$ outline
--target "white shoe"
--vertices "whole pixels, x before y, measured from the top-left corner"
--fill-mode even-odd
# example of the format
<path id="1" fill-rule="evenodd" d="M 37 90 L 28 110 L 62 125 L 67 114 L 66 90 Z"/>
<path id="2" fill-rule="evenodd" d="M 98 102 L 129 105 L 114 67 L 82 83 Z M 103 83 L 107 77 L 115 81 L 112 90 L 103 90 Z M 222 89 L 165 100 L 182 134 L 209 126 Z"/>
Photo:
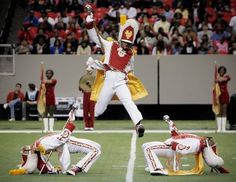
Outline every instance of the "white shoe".
<path id="1" fill-rule="evenodd" d="M 151 172 L 151 175 L 166 175 L 164 176 L 168 175 L 168 172 L 166 170 L 162 169 L 157 169 L 159 170 L 155 170 L 154 172 Z"/>
<path id="2" fill-rule="evenodd" d="M 15 121 L 15 118 L 11 118 L 7 121 L 11 122 Z"/>
<path id="3" fill-rule="evenodd" d="M 74 176 L 78 173 L 82 172 L 81 168 L 74 166 L 76 167 L 73 167 L 65 173 L 67 173 L 67 175 L 73 175 Z"/>
<path id="4" fill-rule="evenodd" d="M 25 121 L 27 119 L 24 117 L 22 117 L 22 121 Z"/>
<path id="5" fill-rule="evenodd" d="M 145 171 L 148 172 L 150 172 L 149 167 L 145 167 Z"/>
<path id="6" fill-rule="evenodd" d="M 4 109 L 7 109 L 8 105 L 8 103 L 5 103 L 3 106 Z"/>

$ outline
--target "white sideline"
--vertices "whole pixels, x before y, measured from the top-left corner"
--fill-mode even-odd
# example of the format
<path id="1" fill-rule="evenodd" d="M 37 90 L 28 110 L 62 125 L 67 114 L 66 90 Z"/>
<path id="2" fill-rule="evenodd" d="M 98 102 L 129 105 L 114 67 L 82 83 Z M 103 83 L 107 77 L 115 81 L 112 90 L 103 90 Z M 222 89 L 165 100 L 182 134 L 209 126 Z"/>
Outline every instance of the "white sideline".
<path id="1" fill-rule="evenodd" d="M 73 133 L 95 133 L 99 134 L 108 133 L 132 133 L 135 131 L 133 130 L 96 130 L 90 131 L 78 130 L 74 130 Z M 30 134 L 31 133 L 42 133 L 42 130 L 36 129 L 38 130 L 0 130 L 0 133 L 26 133 Z M 179 132 L 194 133 L 216 133 L 216 131 L 214 130 L 179 130 Z M 171 131 L 167 130 L 146 130 L 145 133 L 168 133 Z M 236 130 L 229 130 L 225 132 L 223 133 L 236 133 Z M 61 130 L 56 130 L 53 132 L 61 132 Z"/>
<path id="2" fill-rule="evenodd" d="M 131 142 L 130 157 L 128 164 L 128 166 L 126 176 L 126 182 L 133 182 L 133 177 L 134 167 L 136 156 L 136 143 L 137 137 L 136 132 L 133 132 Z"/>

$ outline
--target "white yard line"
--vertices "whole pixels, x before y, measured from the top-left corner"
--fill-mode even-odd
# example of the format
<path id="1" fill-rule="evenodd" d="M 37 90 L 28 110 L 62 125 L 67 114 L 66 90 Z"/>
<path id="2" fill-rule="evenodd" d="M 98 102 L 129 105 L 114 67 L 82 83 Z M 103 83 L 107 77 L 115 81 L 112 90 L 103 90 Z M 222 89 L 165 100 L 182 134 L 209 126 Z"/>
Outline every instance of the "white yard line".
<path id="1" fill-rule="evenodd" d="M 134 165 L 135 164 L 136 154 L 136 143 L 137 137 L 136 132 L 133 131 L 131 142 L 130 157 L 128 164 L 128 166 L 126 176 L 126 182 L 133 182 Z"/>
<path id="2" fill-rule="evenodd" d="M 107 133 L 132 133 L 135 131 L 133 130 L 100 130 L 88 131 L 80 130 L 76 130 L 72 132 L 75 133 L 96 133 L 100 134 Z M 42 133 L 42 130 L 38 129 L 36 130 L 32 130 L 28 129 L 30 130 L 0 130 L 0 133 Z M 179 130 L 180 132 L 187 133 L 216 133 L 215 130 Z M 145 133 L 169 133 L 169 130 L 146 130 Z M 230 131 L 226 131 L 225 133 L 236 133 L 236 130 L 228 130 Z M 56 130 L 53 132 L 61 132 L 61 130 Z"/>

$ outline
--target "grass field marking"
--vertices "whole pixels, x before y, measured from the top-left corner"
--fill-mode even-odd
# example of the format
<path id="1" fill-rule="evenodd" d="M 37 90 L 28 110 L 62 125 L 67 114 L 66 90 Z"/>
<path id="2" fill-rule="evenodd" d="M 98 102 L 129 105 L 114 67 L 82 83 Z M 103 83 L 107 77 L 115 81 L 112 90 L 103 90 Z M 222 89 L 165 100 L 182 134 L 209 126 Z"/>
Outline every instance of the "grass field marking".
<path id="1" fill-rule="evenodd" d="M 126 182 L 133 182 L 133 177 L 134 167 L 136 156 L 136 146 L 137 136 L 135 131 L 133 131 L 131 142 L 130 157 L 128 164 L 128 166 L 126 176 Z"/>
<path id="2" fill-rule="evenodd" d="M 76 130 L 72 132 L 75 133 L 96 133 L 100 134 L 107 133 L 133 133 L 133 130 L 98 130 L 90 131 Z M 42 133 L 42 130 L 0 130 L 0 133 L 29 133 L 27 134 L 34 133 Z M 215 130 L 178 130 L 182 133 L 216 133 Z M 145 133 L 168 133 L 171 131 L 167 130 L 145 130 Z M 236 133 L 236 130 L 225 131 L 224 133 Z M 61 130 L 54 130 L 55 133 L 61 132 Z"/>

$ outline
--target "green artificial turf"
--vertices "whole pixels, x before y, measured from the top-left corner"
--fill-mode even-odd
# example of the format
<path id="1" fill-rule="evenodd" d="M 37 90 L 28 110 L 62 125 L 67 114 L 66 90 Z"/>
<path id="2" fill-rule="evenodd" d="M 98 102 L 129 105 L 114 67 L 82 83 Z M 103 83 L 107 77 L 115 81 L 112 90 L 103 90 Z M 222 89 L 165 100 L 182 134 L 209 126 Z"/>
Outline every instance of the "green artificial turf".
<path id="1" fill-rule="evenodd" d="M 0 182 L 7 182 L 19 181 L 26 182 L 66 182 L 70 181 L 91 182 L 125 182 L 126 180 L 127 167 L 130 157 L 130 148 L 132 136 L 132 133 L 99 133 L 84 132 L 80 133 L 74 133 L 73 135 L 80 138 L 84 138 L 93 140 L 99 143 L 102 147 L 102 155 L 92 167 L 88 173 L 82 173 L 75 176 L 68 176 L 64 174 L 56 175 L 38 175 L 38 173 L 27 175 L 23 175 L 13 176 L 8 174 L 8 170 L 15 168 L 21 161 L 20 149 L 23 145 L 30 144 L 40 137 L 44 135 L 43 133 L 0 133 L 0 139 L 1 143 L 0 148 Z M 141 146 L 143 143 L 153 141 L 162 141 L 169 137 L 169 133 L 150 133 L 146 132 L 143 138 L 137 138 L 136 147 L 136 158 L 134 166 L 133 178 L 133 182 L 147 182 L 151 181 L 172 182 L 183 182 L 187 181 L 196 182 L 201 181 L 224 182 L 232 182 L 236 180 L 236 152 L 235 133 L 217 133 L 201 134 L 206 135 L 213 136 L 217 144 L 219 153 L 225 161 L 225 167 L 230 170 L 231 173 L 226 175 L 211 173 L 209 167 L 205 166 L 205 173 L 201 176 L 151 176 L 149 173 L 144 171 L 145 166 L 145 162 Z M 0 121 L 0 130 L 8 131 L 15 130 L 41 130 L 42 122 L 38 121 L 18 121 L 11 123 L 7 121 Z M 100 130 L 132 130 L 133 126 L 132 122 L 127 120 L 114 121 L 108 120 L 98 120 L 95 124 L 95 131 Z M 215 130 L 215 121 L 175 121 L 180 130 L 195 130 L 204 129 Z M 143 123 L 147 130 L 159 130 L 168 129 L 166 124 L 162 121 L 146 120 Z M 72 154 L 72 164 L 75 164 L 81 158 L 82 154 Z M 64 125 L 65 121 L 57 121 L 54 128 L 60 130 Z M 53 154 L 50 161 L 55 165 L 58 165 L 57 155 Z M 77 128 L 78 130 L 83 129 L 83 124 L 81 120 L 76 122 Z M 191 163 L 191 160 L 186 159 L 185 163 Z"/>

